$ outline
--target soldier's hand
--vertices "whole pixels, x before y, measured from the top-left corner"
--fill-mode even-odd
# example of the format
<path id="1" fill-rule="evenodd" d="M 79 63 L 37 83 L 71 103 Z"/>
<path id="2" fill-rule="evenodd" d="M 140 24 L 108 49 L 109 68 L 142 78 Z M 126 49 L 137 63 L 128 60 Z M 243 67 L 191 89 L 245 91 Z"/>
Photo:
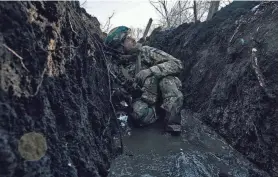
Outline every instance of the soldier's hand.
<path id="1" fill-rule="evenodd" d="M 135 78 L 135 82 L 139 84 L 140 86 L 144 86 L 143 85 L 147 77 L 151 76 L 152 73 L 150 69 L 144 69 L 146 70 L 141 70 L 140 72 L 136 74 Z"/>

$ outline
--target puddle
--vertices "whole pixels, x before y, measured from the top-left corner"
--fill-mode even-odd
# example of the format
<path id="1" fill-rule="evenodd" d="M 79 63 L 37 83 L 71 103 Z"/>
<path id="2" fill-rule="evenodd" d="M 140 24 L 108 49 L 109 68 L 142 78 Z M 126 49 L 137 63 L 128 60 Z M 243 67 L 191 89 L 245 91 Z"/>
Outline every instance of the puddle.
<path id="1" fill-rule="evenodd" d="M 144 128 L 132 128 L 132 134 L 123 137 L 124 149 L 124 153 L 115 159 L 111 165 L 109 177 L 194 177 L 247 177 L 252 176 L 256 177 L 263 176 L 265 177 L 270 175 L 258 169 L 251 163 L 226 143 L 225 141 L 209 128 L 198 120 L 198 115 L 183 110 L 183 131 L 180 137 L 174 137 L 168 134 L 162 134 L 162 128 L 159 124 Z"/>

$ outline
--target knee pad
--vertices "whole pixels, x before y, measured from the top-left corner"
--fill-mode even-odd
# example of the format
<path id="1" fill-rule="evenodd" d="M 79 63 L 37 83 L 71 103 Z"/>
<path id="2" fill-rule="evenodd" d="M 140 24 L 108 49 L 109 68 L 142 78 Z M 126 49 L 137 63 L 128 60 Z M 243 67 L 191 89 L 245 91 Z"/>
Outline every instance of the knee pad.
<path id="1" fill-rule="evenodd" d="M 150 124 L 156 121 L 155 111 L 154 107 L 151 107 L 146 103 L 140 100 L 138 101 L 136 101 L 133 105 L 133 111 L 132 116 L 135 123 L 141 125 L 141 126 L 145 125 Z"/>

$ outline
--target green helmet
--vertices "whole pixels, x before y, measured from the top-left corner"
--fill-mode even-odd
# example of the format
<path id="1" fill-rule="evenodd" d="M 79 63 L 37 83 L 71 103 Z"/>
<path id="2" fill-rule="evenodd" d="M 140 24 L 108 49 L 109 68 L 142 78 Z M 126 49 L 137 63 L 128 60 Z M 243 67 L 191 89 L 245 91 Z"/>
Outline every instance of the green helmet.
<path id="1" fill-rule="evenodd" d="M 129 28 L 125 26 L 118 26 L 120 27 L 113 28 L 108 34 L 105 40 L 105 44 L 110 46 L 111 47 L 117 47 L 122 44 L 125 39 L 126 38 L 129 33 L 130 35 L 130 28 Z"/>

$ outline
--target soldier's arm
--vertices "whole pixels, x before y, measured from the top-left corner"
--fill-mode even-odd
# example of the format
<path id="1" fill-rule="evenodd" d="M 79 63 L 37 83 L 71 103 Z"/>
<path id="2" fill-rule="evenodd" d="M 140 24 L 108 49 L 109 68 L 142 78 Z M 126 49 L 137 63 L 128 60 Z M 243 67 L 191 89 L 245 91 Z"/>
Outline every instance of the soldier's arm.
<path id="1" fill-rule="evenodd" d="M 143 58 L 147 58 L 153 61 L 151 62 L 154 64 L 150 69 L 155 76 L 159 78 L 164 77 L 170 75 L 176 75 L 180 73 L 183 68 L 182 63 L 181 61 L 163 51 L 152 47 L 146 46 L 144 46 L 140 49 L 144 56 L 146 57 Z"/>

